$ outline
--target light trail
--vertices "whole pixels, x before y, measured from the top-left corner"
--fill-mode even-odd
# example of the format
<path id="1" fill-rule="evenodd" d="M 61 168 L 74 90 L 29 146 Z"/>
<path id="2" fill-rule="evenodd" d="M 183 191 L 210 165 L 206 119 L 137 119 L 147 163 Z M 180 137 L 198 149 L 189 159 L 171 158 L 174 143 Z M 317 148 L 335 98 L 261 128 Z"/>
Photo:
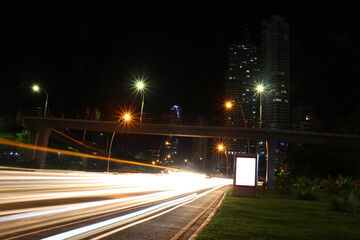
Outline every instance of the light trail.
<path id="1" fill-rule="evenodd" d="M 38 236 L 59 234 L 71 231 L 71 222 L 83 225 L 83 227 L 92 226 L 99 226 L 89 232 L 85 232 L 75 236 L 91 235 L 97 233 L 105 234 L 113 229 L 114 224 L 122 229 L 132 226 L 137 222 L 141 222 L 167 212 L 169 208 L 178 206 L 183 203 L 201 196 L 201 192 L 227 184 L 231 184 L 232 180 L 226 179 L 208 178 L 204 175 L 180 172 L 176 172 L 169 174 L 117 174 L 74 172 L 47 172 L 1 171 L 0 178 L 0 239 L 10 239 L 17 238 L 13 235 L 25 236 L 29 239 Z M 97 219 L 109 224 L 93 225 Z M 196 197 L 190 198 L 186 200 L 182 197 L 197 193 Z M 185 200 L 180 202 L 176 202 L 173 198 Z M 16 184 L 16 188 L 11 188 L 12 184 Z M 67 199 L 67 205 L 62 199 Z M 95 197 L 100 198 L 91 200 Z"/>
<path id="2" fill-rule="evenodd" d="M 53 240 L 66 239 L 72 237 L 92 231 L 117 223 L 121 222 L 128 219 L 134 218 L 140 216 L 144 216 L 144 215 L 153 211 L 160 210 L 173 206 L 177 204 L 185 202 L 195 197 L 196 195 L 197 194 L 192 194 L 185 197 L 173 200 L 166 202 L 138 211 L 118 217 L 110 219 L 80 228 L 76 229 L 56 235 L 46 238 L 42 239 L 45 240 Z"/>
<path id="3" fill-rule="evenodd" d="M 21 210 L 0 212 L 0 214 L 5 215 L 11 215 L 4 217 L 0 217 L 0 223 L 10 221 L 40 216 L 63 212 L 79 210 L 92 207 L 103 206 L 107 204 L 112 204 L 116 203 L 129 201 L 133 201 L 137 199 L 141 199 L 144 203 L 144 199 L 148 199 L 159 200 L 168 197 L 175 196 L 179 194 L 178 192 L 172 194 L 168 193 L 168 194 L 159 193 L 149 194 L 139 196 L 108 200 L 82 203 L 78 204 L 62 205 L 51 207 L 46 207 L 34 209 Z M 14 214 L 20 211 L 31 211 L 30 213 Z"/>
<path id="4" fill-rule="evenodd" d="M 104 157 L 100 156 L 87 154 L 83 153 L 75 152 L 64 150 L 56 149 L 45 147 L 38 146 L 30 144 L 18 142 L 1 138 L 0 139 L 0 144 L 16 147 L 24 148 L 39 151 L 44 151 L 54 153 L 59 153 L 67 155 L 75 156 L 79 157 L 90 158 L 108 161 L 109 159 L 108 157 Z M 142 163 L 114 158 L 110 158 L 110 161 L 121 163 L 125 163 L 135 165 L 157 168 L 166 169 L 174 171 L 179 171 L 178 169 L 169 167 Z"/>
<path id="5" fill-rule="evenodd" d="M 167 210 L 154 215 L 140 220 L 129 224 L 119 228 L 117 228 L 109 232 L 103 234 L 94 238 L 92 238 L 92 240 L 96 240 L 101 239 L 108 236 L 125 229 L 136 225 L 152 219 L 160 216 L 176 209 L 201 197 L 223 186 L 224 185 L 220 185 L 220 186 L 214 188 L 203 193 L 197 195 L 193 198 L 187 201 L 181 203 Z"/>

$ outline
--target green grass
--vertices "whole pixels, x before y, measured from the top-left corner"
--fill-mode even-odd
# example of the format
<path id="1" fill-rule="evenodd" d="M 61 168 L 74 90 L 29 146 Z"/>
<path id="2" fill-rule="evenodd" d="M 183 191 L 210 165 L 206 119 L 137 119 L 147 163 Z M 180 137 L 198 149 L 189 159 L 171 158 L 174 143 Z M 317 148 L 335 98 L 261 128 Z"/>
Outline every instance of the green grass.
<path id="1" fill-rule="evenodd" d="M 258 190 L 259 198 L 249 198 L 231 197 L 232 191 L 228 192 L 221 206 L 216 214 L 204 231 L 197 239 L 268 239 L 289 239 L 293 240 L 298 239 L 325 239 L 360 239 L 360 213 L 351 214 L 333 211 L 330 201 L 325 197 L 320 197 L 318 201 L 311 201 L 297 200 L 295 196 L 279 194 L 275 192 L 264 190 Z"/>

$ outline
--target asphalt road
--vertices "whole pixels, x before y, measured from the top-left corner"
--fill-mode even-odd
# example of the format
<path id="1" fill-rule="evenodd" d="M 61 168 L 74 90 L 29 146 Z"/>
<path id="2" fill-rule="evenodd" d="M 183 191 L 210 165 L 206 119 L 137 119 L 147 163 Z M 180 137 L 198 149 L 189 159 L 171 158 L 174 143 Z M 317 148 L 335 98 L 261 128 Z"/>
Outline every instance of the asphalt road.
<path id="1" fill-rule="evenodd" d="M 188 173 L 155 174 L 115 174 L 53 171 L 8 171 L 2 170 L 0 174 L 0 239 L 174 239 L 189 239 L 199 228 L 218 204 L 223 194 L 228 188 L 232 181 L 227 179 L 207 178 L 203 175 Z"/>

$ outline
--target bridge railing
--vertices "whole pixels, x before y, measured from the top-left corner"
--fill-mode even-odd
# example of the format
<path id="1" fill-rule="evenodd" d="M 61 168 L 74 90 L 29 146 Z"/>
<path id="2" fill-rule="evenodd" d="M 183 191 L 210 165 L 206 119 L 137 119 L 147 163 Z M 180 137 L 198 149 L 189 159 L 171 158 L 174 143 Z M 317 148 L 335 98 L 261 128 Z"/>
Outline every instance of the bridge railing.
<path id="1" fill-rule="evenodd" d="M 260 127 L 259 120 L 257 119 L 230 119 L 225 119 L 224 115 L 181 115 L 179 119 L 170 113 L 148 113 L 144 112 L 142 118 L 142 123 L 165 124 L 195 125 L 216 126 L 224 126 L 256 128 Z M 117 111 L 107 111 L 96 109 L 70 110 L 72 111 L 48 109 L 44 117 L 44 109 L 38 106 L 37 108 L 25 109 L 18 111 L 18 118 L 25 116 L 31 116 L 55 118 L 92 120 L 107 121 L 117 121 L 121 118 L 122 114 Z M 319 121 L 294 121 L 278 120 L 277 122 L 267 121 L 262 121 L 261 128 L 274 129 L 283 129 L 301 131 L 324 132 L 334 133 L 353 134 L 359 135 L 356 131 L 342 127 L 333 123 L 324 124 Z M 133 114 L 133 121 L 140 121 L 140 117 L 139 114 Z"/>

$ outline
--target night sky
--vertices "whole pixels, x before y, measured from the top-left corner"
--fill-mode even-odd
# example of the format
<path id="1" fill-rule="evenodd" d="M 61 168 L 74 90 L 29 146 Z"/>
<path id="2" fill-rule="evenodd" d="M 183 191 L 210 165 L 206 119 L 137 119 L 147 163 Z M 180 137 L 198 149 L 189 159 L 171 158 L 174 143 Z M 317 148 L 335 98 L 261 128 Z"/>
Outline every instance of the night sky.
<path id="1" fill-rule="evenodd" d="M 120 4 L 91 4 L 84 1 L 75 5 L 71 2 L 61 1 L 53 3 L 35 1 L 8 5 L 1 3 L 1 78 L 2 86 L 0 108 L 0 118 L 7 115 L 15 116 L 17 110 L 43 104 L 44 96 L 32 94 L 30 87 L 32 83 L 39 83 L 49 93 L 49 108 L 70 110 L 89 108 L 110 109 L 132 106 L 139 106 L 140 97 L 134 94 L 132 83 L 136 77 L 145 77 L 149 87 L 145 99 L 145 112 L 154 113 L 168 112 L 172 105 L 177 104 L 181 106 L 184 114 L 217 114 L 222 99 L 228 44 L 242 39 L 245 27 L 256 44 L 259 40 L 260 26 L 262 21 L 275 14 L 285 17 L 290 27 L 290 82 L 291 106 L 295 106 L 299 97 L 314 105 L 320 118 L 327 119 L 336 116 L 344 116 L 360 110 L 357 84 L 359 76 L 359 40 L 357 15 L 352 11 L 357 8 L 350 6 L 330 6 L 314 8 L 307 6 L 260 7 L 260 3 L 255 6 L 224 4 L 220 6 L 216 4 L 197 7 L 174 1 L 169 5 L 148 5 L 140 3 L 127 6 Z"/>

